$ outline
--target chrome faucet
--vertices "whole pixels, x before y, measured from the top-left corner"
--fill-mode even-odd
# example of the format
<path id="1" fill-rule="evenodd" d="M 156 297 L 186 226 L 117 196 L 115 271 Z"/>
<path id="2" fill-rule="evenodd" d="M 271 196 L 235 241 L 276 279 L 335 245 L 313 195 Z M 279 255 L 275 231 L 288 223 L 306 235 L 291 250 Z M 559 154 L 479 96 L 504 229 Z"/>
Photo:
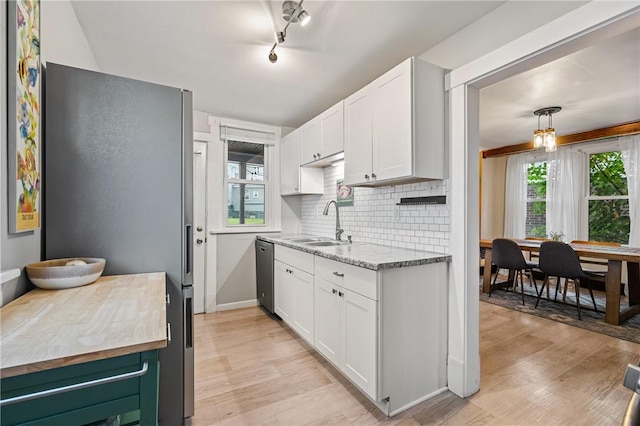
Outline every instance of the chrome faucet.
<path id="1" fill-rule="evenodd" d="M 323 215 L 328 215 L 329 207 L 332 204 L 334 204 L 336 208 L 336 240 L 340 241 L 341 240 L 341 236 L 344 231 L 344 230 L 340 228 L 339 210 L 337 202 L 334 200 L 330 200 L 325 206 L 323 211 Z"/>

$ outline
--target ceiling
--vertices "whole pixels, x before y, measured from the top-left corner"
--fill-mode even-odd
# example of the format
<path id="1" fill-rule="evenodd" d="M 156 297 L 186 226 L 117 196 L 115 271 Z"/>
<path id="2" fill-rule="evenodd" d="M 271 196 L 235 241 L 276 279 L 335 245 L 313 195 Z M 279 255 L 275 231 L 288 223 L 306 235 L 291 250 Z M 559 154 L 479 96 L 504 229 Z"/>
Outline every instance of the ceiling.
<path id="1" fill-rule="evenodd" d="M 272 64 L 266 58 L 274 42 L 274 32 L 284 29 L 280 1 L 111 1 L 72 1 L 73 8 L 101 71 L 193 90 L 195 109 L 232 118 L 282 126 L 297 127 L 409 57 L 422 55 L 442 66 L 456 66 L 451 61 L 468 61 L 518 36 L 531 30 L 531 25 L 559 16 L 585 3 L 576 1 L 547 3 L 541 9 L 538 2 L 468 1 L 331 1 L 304 0 L 303 7 L 313 16 L 306 28 L 294 23 L 288 28 L 286 41 L 277 47 L 278 63 Z M 546 106 L 562 106 L 562 111 L 554 116 L 554 126 L 559 136 L 640 119 L 640 31 L 635 30 L 480 90 L 480 147 L 486 149 L 529 141 L 537 124 L 533 111 Z"/>
<path id="2" fill-rule="evenodd" d="M 274 32 L 283 28 L 286 23 L 282 18 L 282 1 L 257 1 L 125 1 L 74 1 L 72 5 L 101 71 L 188 89 L 194 91 L 194 105 L 197 110 L 255 122 L 296 127 L 357 90 L 410 56 L 418 56 L 505 2 L 497 1 L 304 1 L 303 6 L 311 15 L 311 21 L 305 28 L 295 23 L 288 28 L 286 42 L 277 47 L 278 63 L 268 62 L 268 54 L 274 42 Z"/>
<path id="3" fill-rule="evenodd" d="M 558 135 L 571 134 L 605 127 L 640 120 L 640 29 L 635 29 L 534 69 L 499 82 L 480 90 L 480 149 L 488 149 L 530 141 L 538 123 L 533 111 L 544 107 L 559 106 L 563 109 L 553 116 L 553 125 Z M 541 127 L 548 126 L 548 118 L 542 117 Z"/>

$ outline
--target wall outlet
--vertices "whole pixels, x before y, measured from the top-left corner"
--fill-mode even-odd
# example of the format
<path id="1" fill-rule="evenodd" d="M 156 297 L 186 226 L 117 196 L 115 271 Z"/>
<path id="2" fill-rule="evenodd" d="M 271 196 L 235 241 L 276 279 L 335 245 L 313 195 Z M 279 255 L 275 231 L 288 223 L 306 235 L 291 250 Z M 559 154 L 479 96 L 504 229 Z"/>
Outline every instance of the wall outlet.
<path id="1" fill-rule="evenodd" d="M 395 205 L 394 208 L 394 219 L 397 223 L 400 219 L 400 210 L 398 205 Z"/>

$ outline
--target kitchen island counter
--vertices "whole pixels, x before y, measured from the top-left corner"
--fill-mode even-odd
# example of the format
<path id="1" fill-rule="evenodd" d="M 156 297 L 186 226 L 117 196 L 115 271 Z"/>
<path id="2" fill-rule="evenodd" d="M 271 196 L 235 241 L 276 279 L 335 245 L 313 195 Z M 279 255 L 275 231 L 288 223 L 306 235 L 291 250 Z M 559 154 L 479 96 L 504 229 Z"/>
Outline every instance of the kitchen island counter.
<path id="1" fill-rule="evenodd" d="M 317 237 L 306 234 L 270 234 L 266 235 L 258 235 L 257 239 L 295 249 L 344 263 L 373 270 L 381 270 L 443 262 L 450 262 L 451 256 L 447 254 L 409 249 L 358 242 L 332 246 L 312 246 L 304 243 L 292 241 L 297 239 Z"/>
<path id="2" fill-rule="evenodd" d="M 1 308 L 0 315 L 2 322 L 0 333 L 0 377 L 4 378 L 44 370 L 166 347 L 166 330 L 165 273 L 150 273 L 118 276 L 103 276 L 93 283 L 85 286 L 60 290 L 47 290 L 36 288 Z"/>

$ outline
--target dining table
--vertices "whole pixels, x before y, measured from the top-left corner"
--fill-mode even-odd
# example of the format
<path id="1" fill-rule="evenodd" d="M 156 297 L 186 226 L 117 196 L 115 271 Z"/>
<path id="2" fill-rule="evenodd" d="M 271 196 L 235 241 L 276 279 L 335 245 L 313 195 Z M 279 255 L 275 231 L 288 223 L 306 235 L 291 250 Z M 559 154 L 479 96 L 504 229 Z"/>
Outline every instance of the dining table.
<path id="1" fill-rule="evenodd" d="M 569 243 L 578 256 L 606 260 L 607 268 L 605 279 L 605 323 L 619 325 L 635 315 L 640 314 L 640 248 L 621 246 L 615 247 L 609 246 Z M 485 249 L 485 263 L 482 292 L 489 293 L 491 285 L 492 240 L 480 239 L 480 247 Z M 541 240 L 511 239 L 516 242 L 521 250 L 531 252 L 540 252 Z M 622 262 L 627 262 L 628 307 L 621 307 Z"/>

